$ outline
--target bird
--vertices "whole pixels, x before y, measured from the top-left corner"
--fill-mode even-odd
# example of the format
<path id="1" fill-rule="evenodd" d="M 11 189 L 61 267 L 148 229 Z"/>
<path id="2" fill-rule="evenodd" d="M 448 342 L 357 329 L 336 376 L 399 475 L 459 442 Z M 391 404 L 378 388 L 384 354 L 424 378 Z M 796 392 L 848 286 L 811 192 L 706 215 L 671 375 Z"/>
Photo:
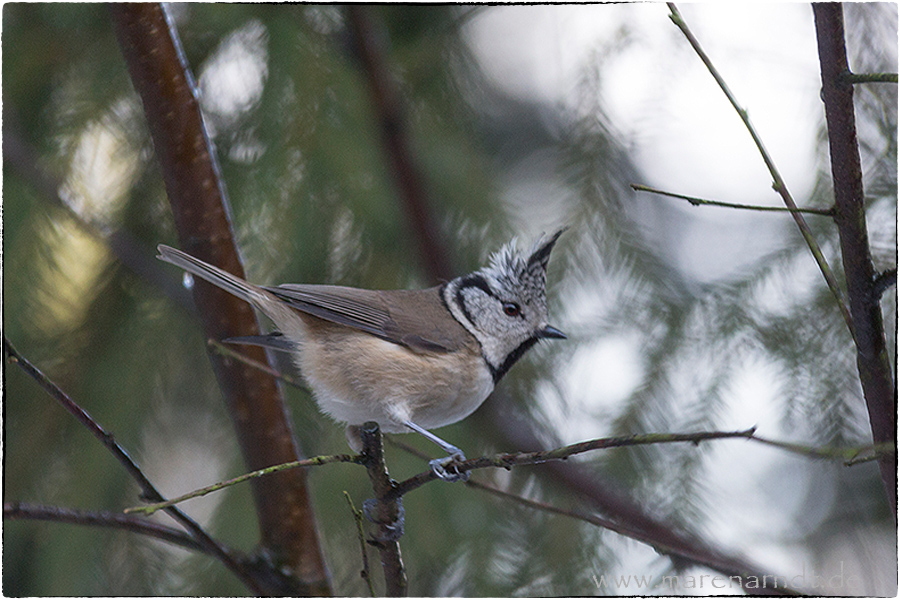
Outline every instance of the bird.
<path id="1" fill-rule="evenodd" d="M 268 335 L 231 338 L 224 341 L 257 345 L 288 353 L 311 389 L 320 410 L 338 422 L 347 424 L 350 445 L 359 452 L 358 426 L 374 420 L 385 433 L 417 432 L 441 447 L 449 456 L 429 462 L 436 476 L 449 481 L 466 478 L 450 466 L 466 459 L 463 451 L 429 431 L 463 420 L 481 405 L 512 366 L 540 339 L 567 339 L 563 332 L 547 323 L 546 273 L 551 251 L 565 228 L 548 236 L 542 235 L 525 254 L 518 250 L 515 238 L 493 254 L 485 267 L 430 288 L 418 290 L 374 290 L 318 284 L 255 285 L 177 249 L 160 243 L 157 257 L 250 303 L 272 321 L 276 330 Z"/>

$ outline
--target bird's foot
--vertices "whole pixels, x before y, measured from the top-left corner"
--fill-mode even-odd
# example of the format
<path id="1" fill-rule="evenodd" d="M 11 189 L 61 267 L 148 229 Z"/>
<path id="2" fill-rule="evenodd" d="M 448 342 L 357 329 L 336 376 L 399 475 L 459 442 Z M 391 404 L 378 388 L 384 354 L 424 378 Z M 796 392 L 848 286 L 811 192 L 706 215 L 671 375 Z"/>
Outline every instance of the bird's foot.
<path id="1" fill-rule="evenodd" d="M 441 459 L 436 459 L 429 461 L 431 469 L 437 477 L 447 482 L 466 481 L 469 479 L 469 471 L 460 471 L 458 468 L 459 464 L 466 460 L 465 456 L 458 448 L 456 451 L 449 456 Z"/>

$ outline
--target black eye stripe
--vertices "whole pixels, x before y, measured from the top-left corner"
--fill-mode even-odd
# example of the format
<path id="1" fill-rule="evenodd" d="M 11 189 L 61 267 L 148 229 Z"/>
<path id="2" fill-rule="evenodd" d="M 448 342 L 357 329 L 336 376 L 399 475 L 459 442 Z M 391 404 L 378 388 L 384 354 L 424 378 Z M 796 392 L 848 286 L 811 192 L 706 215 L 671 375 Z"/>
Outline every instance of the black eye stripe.
<path id="1" fill-rule="evenodd" d="M 496 296 L 488 285 L 485 279 L 480 274 L 470 274 L 461 279 L 455 293 L 456 303 L 462 312 L 464 316 L 469 322 L 474 324 L 475 321 L 468 309 L 463 294 L 463 289 L 474 287 L 481 289 L 488 297 L 496 298 Z"/>
<path id="2" fill-rule="evenodd" d="M 456 290 L 456 300 L 458 305 L 466 318 L 473 323 L 475 322 L 465 303 L 463 292 L 464 288 L 477 288 L 484 292 L 487 296 L 496 300 L 502 303 L 505 314 L 511 317 L 518 317 L 524 319 L 524 315 L 522 311 L 519 303 L 511 301 L 503 301 L 494 291 L 489 285 L 484 277 L 477 273 L 473 273 L 462 278 Z M 514 315 L 507 311 L 507 307 L 512 307 L 514 311 Z"/>
<path id="3" fill-rule="evenodd" d="M 460 282 L 457 293 L 459 295 L 463 288 L 474 287 L 481 289 L 484 293 L 490 297 L 497 299 L 497 297 L 493 290 L 492 290 L 483 276 L 479 274 L 471 274 L 464 277 Z"/>

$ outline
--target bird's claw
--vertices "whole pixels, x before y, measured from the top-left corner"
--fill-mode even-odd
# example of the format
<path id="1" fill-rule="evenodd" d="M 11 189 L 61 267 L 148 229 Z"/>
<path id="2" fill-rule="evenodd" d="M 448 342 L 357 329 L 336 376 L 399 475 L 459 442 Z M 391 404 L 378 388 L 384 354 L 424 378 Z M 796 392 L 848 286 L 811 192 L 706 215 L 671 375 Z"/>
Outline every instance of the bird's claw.
<path id="1" fill-rule="evenodd" d="M 458 471 L 458 465 L 466 460 L 465 455 L 460 451 L 444 458 L 440 459 L 436 459 L 429 461 L 431 469 L 437 477 L 447 482 L 468 481 L 469 477 L 469 471 Z"/>

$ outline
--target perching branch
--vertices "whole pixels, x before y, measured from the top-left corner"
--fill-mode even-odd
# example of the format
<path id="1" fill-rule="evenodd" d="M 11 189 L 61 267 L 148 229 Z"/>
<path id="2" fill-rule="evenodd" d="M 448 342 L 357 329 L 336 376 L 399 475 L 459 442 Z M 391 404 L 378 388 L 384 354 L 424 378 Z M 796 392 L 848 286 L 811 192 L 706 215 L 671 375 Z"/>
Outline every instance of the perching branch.
<path id="1" fill-rule="evenodd" d="M 534 465 L 556 460 L 564 460 L 571 456 L 598 449 L 639 445 L 684 442 L 698 444 L 702 441 L 714 439 L 739 438 L 752 439 L 756 428 L 751 428 L 743 431 L 727 432 L 665 433 L 656 433 L 596 439 L 573 444 L 552 450 L 545 451 L 506 453 L 465 460 L 454 467 L 461 473 L 477 469 L 493 467 L 508 469 L 514 466 Z M 430 470 L 412 477 L 394 486 L 387 496 L 390 500 L 398 498 L 438 477 L 435 473 Z"/>
<path id="2" fill-rule="evenodd" d="M 110 8 L 114 27 L 132 81 L 141 99 L 175 221 L 181 248 L 196 257 L 243 277 L 243 272 L 231 230 L 227 198 L 215 152 L 204 125 L 192 75 L 181 48 L 177 33 L 164 7 L 159 4 L 115 4 Z M 319 544 L 316 524 L 303 469 L 295 469 L 252 481 L 262 546 L 279 573 L 290 574 L 278 583 L 292 582 L 287 587 L 268 590 L 275 595 L 332 595 L 331 585 Z M 211 353 L 214 370 L 225 397 L 245 462 L 251 470 L 300 459 L 277 383 L 271 376 Z M 198 282 L 193 291 L 207 338 L 217 339 L 258 334 L 258 323 L 250 305 L 205 282 Z M 263 348 L 249 347 L 245 352 L 256 361 L 267 361 Z"/>
<path id="3" fill-rule="evenodd" d="M 746 430 L 733 432 L 663 433 L 592 439 L 548 451 L 507 453 L 471 459 L 462 463 L 464 471 L 492 467 L 509 469 L 515 466 L 534 465 L 556 460 L 564 460 L 573 455 L 595 450 L 629 446 L 681 442 L 698 444 L 702 441 L 716 439 L 743 438 L 815 459 L 841 460 L 847 465 L 873 460 L 896 451 L 892 443 L 841 448 L 812 446 L 768 439 L 755 434 L 755 427 Z M 286 469 L 303 468 L 336 463 L 353 463 L 371 466 L 370 460 L 367 454 L 357 455 L 342 454 L 338 455 L 325 455 L 277 465 L 245 474 L 204 487 L 165 501 L 126 508 L 125 513 L 139 513 L 150 515 L 160 510 L 194 498 L 203 496 L 252 479 L 269 475 Z M 399 486 L 392 484 L 385 498 L 399 497 L 437 478 L 429 470 L 411 478 Z M 404 443 L 391 439 L 392 444 L 426 460 L 427 455 Z M 388 489 L 385 484 L 380 489 Z"/>
<path id="4" fill-rule="evenodd" d="M 159 493 L 140 468 L 106 430 L 60 388 L 36 367 L 18 353 L 4 335 L 3 340 L 4 354 L 17 364 L 84 426 L 105 446 L 138 484 L 144 497 L 151 501 L 165 501 L 164 497 Z M 189 531 L 198 544 L 204 547 L 208 553 L 218 558 L 226 567 L 237 575 L 249 588 L 257 593 L 262 592 L 253 579 L 228 551 L 206 533 L 201 526 L 175 506 L 165 509 L 171 516 Z"/>
<path id="5" fill-rule="evenodd" d="M 834 209 L 776 207 L 723 202 L 724 201 L 707 200 L 699 198 L 661 190 L 640 184 L 630 184 L 631 188 L 636 191 L 641 191 L 684 200 L 688 201 L 692 206 L 716 206 L 729 208 L 762 212 L 784 212 L 813 214 L 825 216 L 834 216 Z"/>
<path id="6" fill-rule="evenodd" d="M 375 422 L 367 422 L 358 429 L 363 446 L 364 461 L 376 497 L 370 507 L 369 516 L 378 526 L 378 534 L 373 543 L 379 550 L 384 573 L 387 596 L 394 597 L 406 596 L 408 583 L 402 560 L 398 539 L 402 535 L 403 519 L 403 511 L 399 496 L 391 497 L 397 483 L 390 478 L 384 459 L 382 437 L 379 427 Z"/>
<path id="7" fill-rule="evenodd" d="M 868 412 L 874 443 L 881 444 L 892 442 L 896 435 L 896 407 L 895 384 L 887 346 L 879 297 L 867 233 L 865 201 L 853 102 L 853 87 L 845 77 L 849 70 L 845 44 L 842 7 L 841 3 L 817 4 L 813 5 L 822 78 L 822 97 L 825 109 L 836 211 L 835 220 L 838 228 L 857 351 L 857 364 Z M 896 454 L 879 458 L 879 465 L 887 497 L 896 521 Z"/>
<path id="8" fill-rule="evenodd" d="M 773 188 L 782 198 L 786 206 L 792 210 L 792 215 L 835 299 L 851 335 L 855 335 L 851 316 L 836 279 L 802 214 L 796 211 L 797 207 L 784 181 L 751 121 L 747 111 L 742 108 L 728 86 L 687 25 L 674 3 L 666 3 L 671 12 L 670 17 L 673 22 L 682 32 L 692 47 L 709 71 L 740 117 L 751 136 L 773 180 Z"/>

